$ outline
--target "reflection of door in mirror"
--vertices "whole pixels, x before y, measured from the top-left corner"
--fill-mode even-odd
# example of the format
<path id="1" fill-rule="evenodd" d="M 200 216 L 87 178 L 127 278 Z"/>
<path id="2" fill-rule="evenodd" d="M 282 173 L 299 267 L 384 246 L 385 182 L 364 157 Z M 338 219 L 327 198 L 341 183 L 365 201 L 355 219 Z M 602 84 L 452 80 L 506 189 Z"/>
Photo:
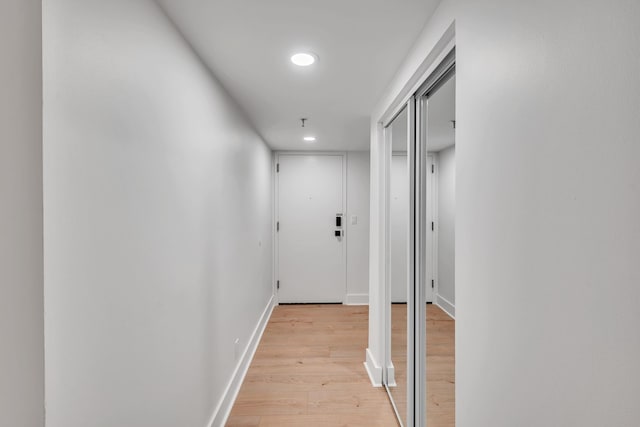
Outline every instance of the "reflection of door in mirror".
<path id="1" fill-rule="evenodd" d="M 455 238 L 455 76 L 451 73 L 430 92 L 425 96 L 428 107 L 423 110 L 428 116 L 421 123 L 427 123 L 427 132 L 426 145 L 432 163 L 427 162 L 427 192 L 427 204 L 426 208 L 427 224 L 433 221 L 433 226 L 427 226 L 425 239 L 427 260 L 425 285 L 432 288 L 433 305 L 427 305 L 426 316 L 426 411 L 427 427 L 449 427 L 455 425 Z"/>
<path id="2" fill-rule="evenodd" d="M 387 379 L 387 388 L 400 420 L 406 426 L 407 408 L 407 320 L 408 276 L 408 243 L 410 204 L 410 186 L 407 151 L 408 143 L 408 116 L 406 108 L 396 118 L 387 129 L 389 137 L 387 141 L 391 153 L 389 165 L 389 187 L 388 252 L 388 261 L 387 286 L 391 304 L 390 311 L 390 343 Z"/>
<path id="3" fill-rule="evenodd" d="M 410 189 L 408 185 L 408 161 L 406 153 L 394 152 L 392 156 L 390 172 L 390 234 L 391 266 L 391 302 L 397 304 L 407 304 L 407 251 L 408 239 L 407 232 L 409 213 L 409 203 Z"/>

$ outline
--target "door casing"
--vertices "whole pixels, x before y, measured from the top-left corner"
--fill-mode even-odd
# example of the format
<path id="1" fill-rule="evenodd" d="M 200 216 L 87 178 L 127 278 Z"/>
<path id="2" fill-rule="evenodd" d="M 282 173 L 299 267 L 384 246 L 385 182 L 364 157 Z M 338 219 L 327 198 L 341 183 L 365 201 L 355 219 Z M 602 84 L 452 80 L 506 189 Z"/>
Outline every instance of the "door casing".
<path id="1" fill-rule="evenodd" d="M 279 198 L 280 192 L 278 174 L 277 168 L 280 161 L 281 156 L 338 156 L 342 157 L 342 195 L 343 217 L 343 261 L 344 289 L 342 303 L 346 303 L 347 291 L 347 251 L 349 235 L 346 231 L 347 219 L 347 153 L 343 151 L 279 151 L 274 154 L 273 169 L 274 178 L 273 225 L 272 232 L 274 256 L 273 259 L 273 291 L 275 304 L 280 304 L 277 285 L 280 274 L 279 268 L 280 254 L 278 231 L 276 225 L 279 220 Z"/>

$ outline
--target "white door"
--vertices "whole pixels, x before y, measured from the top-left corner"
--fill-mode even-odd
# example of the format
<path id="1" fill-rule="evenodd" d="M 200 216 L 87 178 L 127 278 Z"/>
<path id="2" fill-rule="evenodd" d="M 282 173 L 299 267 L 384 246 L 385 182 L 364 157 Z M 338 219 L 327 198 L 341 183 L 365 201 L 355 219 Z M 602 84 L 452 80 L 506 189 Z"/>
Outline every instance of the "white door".
<path id="1" fill-rule="evenodd" d="M 408 271 L 408 262 L 407 258 L 408 246 L 410 195 L 408 168 L 408 158 L 406 154 L 393 154 L 391 162 L 389 195 L 390 199 L 390 217 L 389 221 L 390 227 L 389 233 L 390 245 L 390 259 L 391 299 L 392 303 L 406 303 L 408 287 L 407 275 Z"/>
<path id="2" fill-rule="evenodd" d="M 278 259 L 279 303 L 310 303 L 343 302 L 346 292 L 345 237 L 336 236 L 336 230 L 344 234 L 345 226 L 345 218 L 341 218 L 341 227 L 336 226 L 336 216 L 345 214 L 343 195 L 343 167 L 344 157 L 340 155 L 279 154 L 277 179 L 278 191 Z"/>

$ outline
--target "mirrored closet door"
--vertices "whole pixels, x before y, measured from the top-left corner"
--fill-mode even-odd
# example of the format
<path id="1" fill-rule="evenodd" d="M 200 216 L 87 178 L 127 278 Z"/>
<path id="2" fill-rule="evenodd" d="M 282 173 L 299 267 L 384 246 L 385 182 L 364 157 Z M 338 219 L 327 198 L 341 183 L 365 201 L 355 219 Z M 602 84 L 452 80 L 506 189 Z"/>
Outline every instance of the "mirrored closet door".
<path id="1" fill-rule="evenodd" d="M 425 366 L 423 407 L 418 409 L 427 426 L 455 427 L 455 216 L 455 70 L 452 66 L 418 98 L 419 124 L 426 158 L 423 166 L 424 174 L 424 226 L 421 235 L 424 252 L 424 262 L 425 310 L 423 320 L 426 327 L 416 339 L 425 351 L 421 356 Z"/>
<path id="2" fill-rule="evenodd" d="M 447 427 L 455 425 L 455 157 L 455 50 L 453 50 L 429 76 L 424 83 L 384 128 L 385 148 L 385 238 L 386 258 L 385 264 L 387 353 L 384 383 L 401 425 L 409 427 Z"/>
<path id="3" fill-rule="evenodd" d="M 406 105 L 385 129 L 386 166 L 387 196 L 387 267 L 386 276 L 388 309 L 387 314 L 388 323 L 386 388 L 399 420 L 403 425 L 407 425 L 408 355 L 407 329 L 409 292 L 409 258 L 410 178 L 408 148 L 410 122 Z"/>

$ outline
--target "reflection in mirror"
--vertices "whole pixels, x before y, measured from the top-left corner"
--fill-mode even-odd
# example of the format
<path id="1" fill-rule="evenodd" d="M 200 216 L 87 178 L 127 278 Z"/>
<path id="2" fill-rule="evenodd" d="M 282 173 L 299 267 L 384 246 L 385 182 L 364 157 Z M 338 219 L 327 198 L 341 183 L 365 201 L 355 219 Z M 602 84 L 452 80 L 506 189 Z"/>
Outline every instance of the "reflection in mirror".
<path id="1" fill-rule="evenodd" d="M 408 261 L 407 257 L 408 247 L 410 197 L 410 188 L 407 153 L 408 139 L 408 116 L 406 107 L 396 118 L 389 127 L 391 134 L 390 144 L 392 153 L 389 172 L 389 268 L 387 284 L 391 302 L 390 313 L 391 326 L 390 343 L 390 355 L 387 383 L 390 396 L 395 405 L 396 410 L 403 425 L 407 425 L 407 304 L 408 282 Z"/>
<path id="2" fill-rule="evenodd" d="M 428 94 L 426 111 L 427 135 L 426 141 L 428 154 L 427 171 L 427 224 L 433 220 L 434 228 L 427 227 L 426 232 L 427 277 L 425 283 L 428 288 L 426 293 L 429 304 L 426 311 L 426 392 L 427 427 L 447 427 L 455 425 L 455 319 L 455 202 L 455 76 L 453 75 L 434 91 Z"/>

